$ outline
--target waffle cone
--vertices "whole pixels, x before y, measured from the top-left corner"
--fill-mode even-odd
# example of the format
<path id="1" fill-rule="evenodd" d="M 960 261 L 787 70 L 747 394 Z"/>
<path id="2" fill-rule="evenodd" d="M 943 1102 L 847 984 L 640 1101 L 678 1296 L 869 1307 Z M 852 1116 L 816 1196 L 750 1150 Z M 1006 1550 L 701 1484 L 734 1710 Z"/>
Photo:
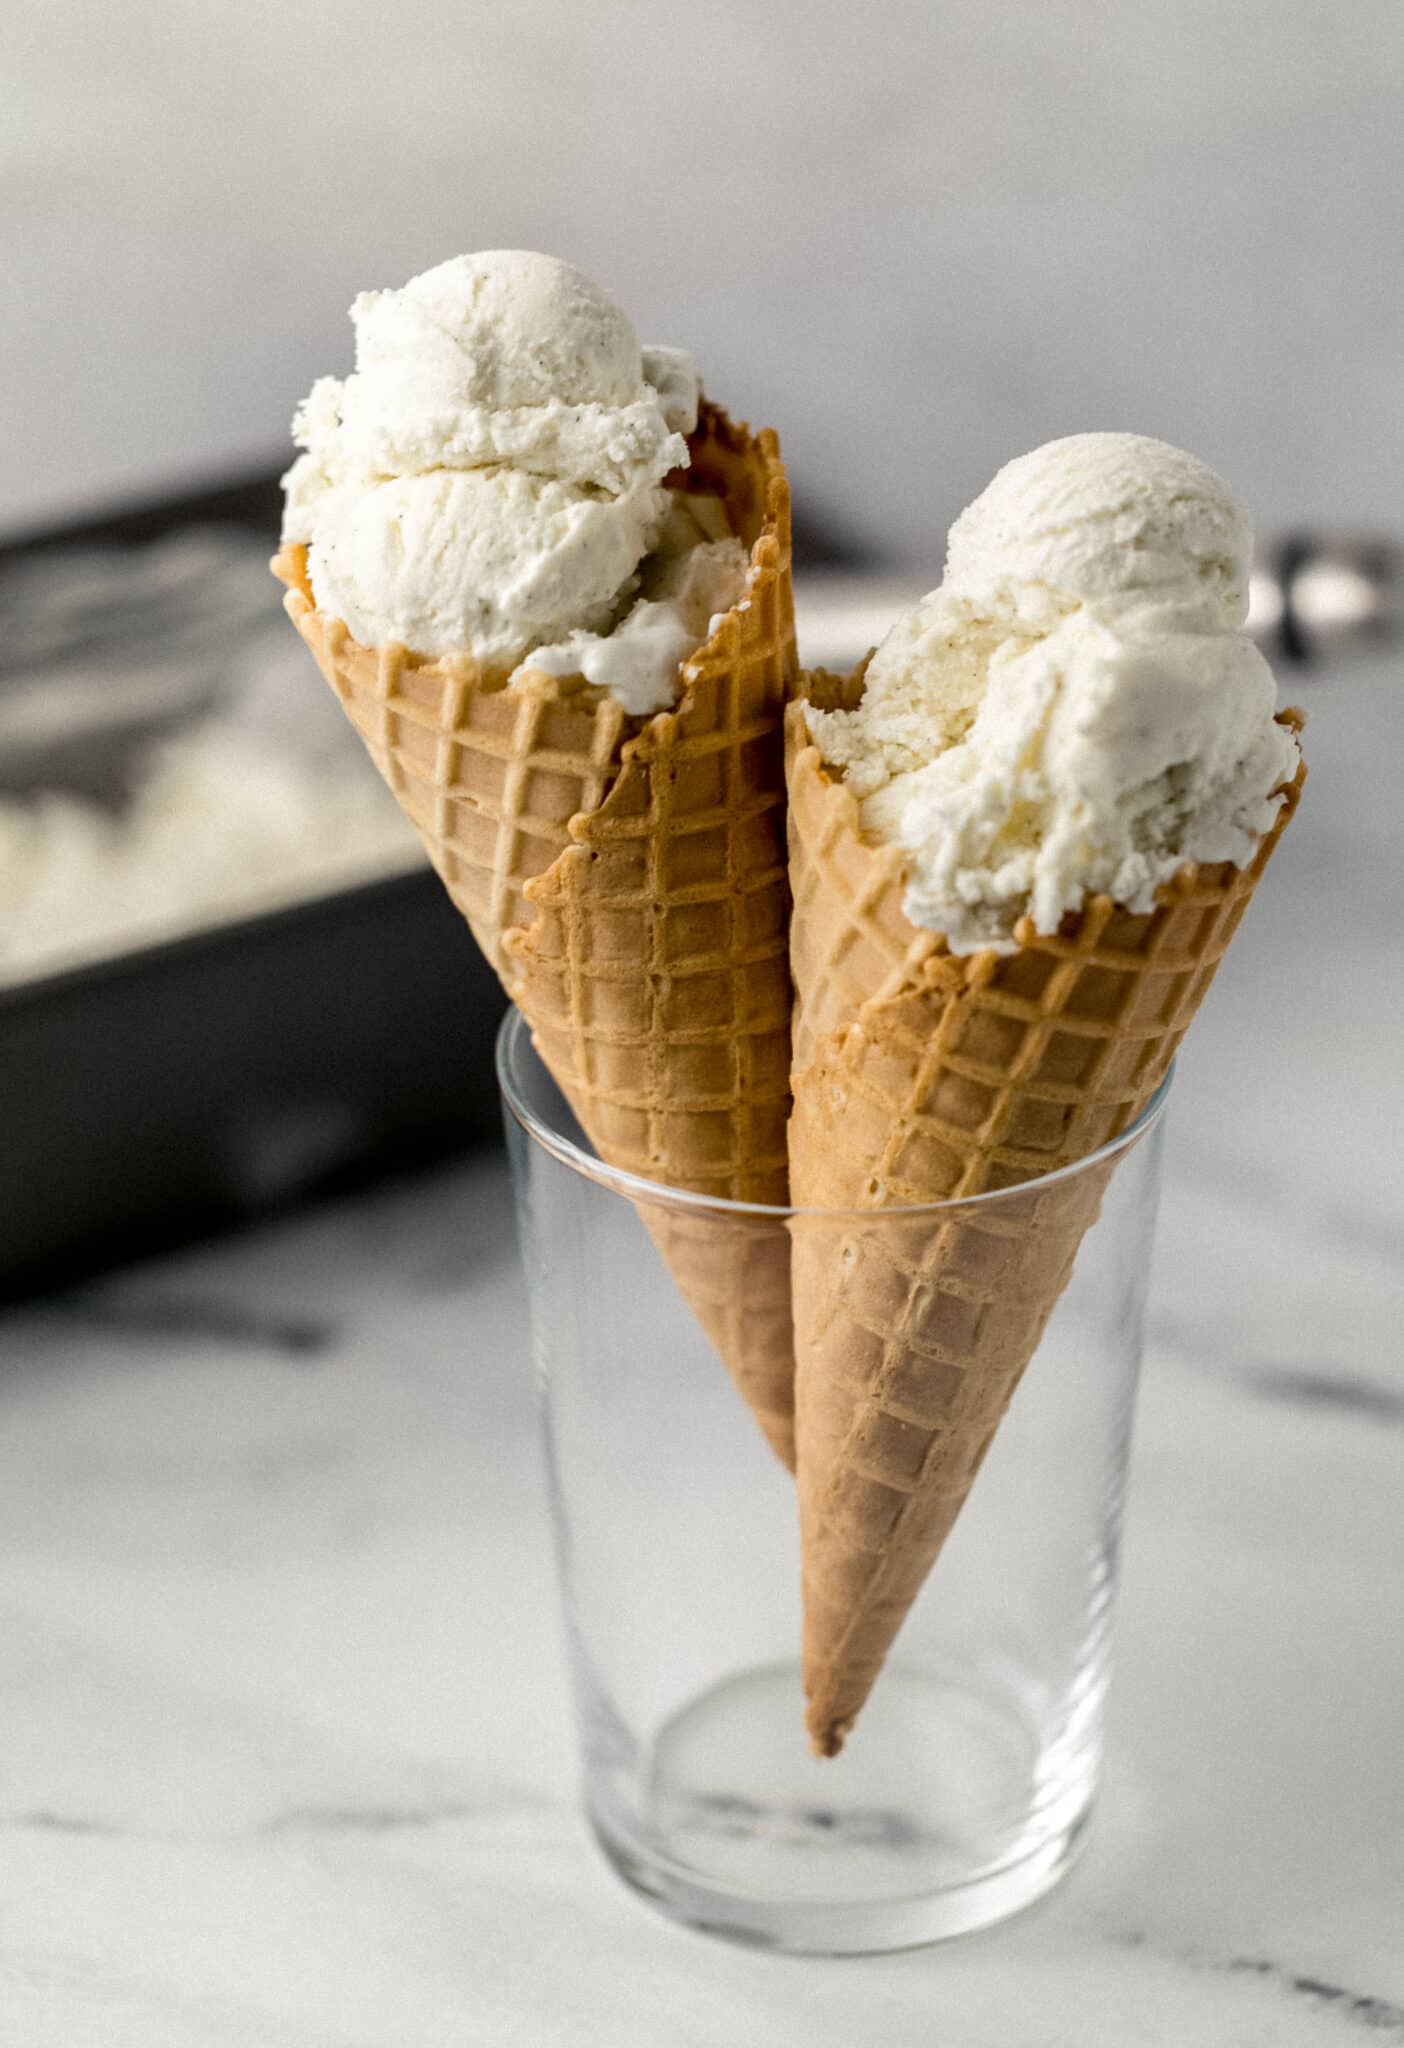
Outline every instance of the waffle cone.
<path id="1" fill-rule="evenodd" d="M 273 568 L 288 587 L 286 606 L 480 946 L 527 1020 L 539 1051 L 602 1159 L 640 1177 L 715 1198 L 782 1203 L 786 1195 L 790 995 L 784 846 L 783 703 L 795 669 L 788 488 L 774 433 L 751 434 L 705 402 L 677 487 L 719 494 L 751 556 L 747 592 L 685 665 L 676 709 L 631 720 L 612 697 L 579 681 L 530 670 L 508 690 L 489 682 L 469 656 L 423 658 L 395 644 L 368 650 L 314 604 L 302 547 L 284 547 Z M 793 1463 L 788 1243 L 699 1212 L 639 1206 L 679 1285 L 780 1456 Z M 766 1311 L 747 1319 L 737 1313 L 739 1261 Z"/>
<path id="2" fill-rule="evenodd" d="M 1043 1177 L 1088 1156 L 1132 1125 L 1163 1079 L 1299 798 L 1301 769 L 1249 866 L 1186 866 L 1142 916 L 1093 897 L 1051 937 L 1020 923 L 1015 953 L 952 956 L 939 936 L 910 925 L 902 909 L 905 864 L 900 849 L 863 843 L 853 794 L 827 772 L 796 703 L 787 714 L 795 1049 L 789 1161 L 795 1207 L 854 1211 L 952 1200 L 1036 1182 L 1022 1199 L 874 1229 L 853 1217 L 800 1219 L 792 1248 L 797 1449 L 804 1605 L 804 1667 L 810 1737 L 819 1754 L 838 1752 L 965 1500 L 994 1433 L 1070 1274 L 1082 1236 L 1097 1215 L 1113 1162 L 1047 1185 Z M 807 678 L 815 702 L 851 706 L 862 693 L 862 672 L 850 679 Z"/>

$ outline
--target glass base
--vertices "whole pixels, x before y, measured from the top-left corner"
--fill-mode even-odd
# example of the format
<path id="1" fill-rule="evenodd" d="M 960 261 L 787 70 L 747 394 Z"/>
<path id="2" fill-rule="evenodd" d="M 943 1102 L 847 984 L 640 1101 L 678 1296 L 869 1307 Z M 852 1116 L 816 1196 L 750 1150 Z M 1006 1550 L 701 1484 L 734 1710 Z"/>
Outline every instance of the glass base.
<path id="1" fill-rule="evenodd" d="M 832 1955 L 883 1952 L 938 1941 L 999 1922 L 1045 1895 L 1071 1867 L 1086 1837 L 1097 1759 L 1085 1749 L 1069 1759 L 1056 1784 L 1037 1783 L 1035 1758 L 1048 1755 L 1026 1707 L 998 1684 L 963 1671 L 889 1665 L 841 1757 L 822 1761 L 807 1752 L 799 1669 L 787 1664 L 742 1671 L 689 1702 L 666 1722 L 632 1784 L 643 1780 L 642 1810 L 607 1766 L 591 1776 L 590 1820 L 608 1860 L 630 1885 L 682 1922 L 732 1941 L 789 1952 Z"/>

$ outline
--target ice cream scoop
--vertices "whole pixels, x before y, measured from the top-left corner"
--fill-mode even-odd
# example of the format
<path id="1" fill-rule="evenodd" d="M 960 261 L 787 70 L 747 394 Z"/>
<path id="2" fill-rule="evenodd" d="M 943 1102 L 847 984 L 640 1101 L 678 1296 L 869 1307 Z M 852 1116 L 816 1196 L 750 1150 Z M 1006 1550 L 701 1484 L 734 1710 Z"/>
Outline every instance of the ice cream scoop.
<path id="1" fill-rule="evenodd" d="M 1296 739 L 1275 718 L 1273 673 L 1244 630 L 1252 541 L 1248 519 L 1221 477 L 1195 458 L 1153 438 L 1091 433 L 1053 442 L 1007 465 L 951 529 L 944 580 L 884 640 L 869 664 L 863 698 L 852 711 L 808 710 L 810 735 L 858 798 L 864 838 L 898 844 L 910 858 L 903 910 L 912 923 L 944 934 L 951 952 L 1013 951 L 1015 926 L 1026 913 L 1047 934 L 1091 895 L 1102 894 L 1138 913 L 1151 909 L 1156 889 L 1188 862 L 1249 862 L 1296 768 Z"/>
<path id="2" fill-rule="evenodd" d="M 663 708 L 673 701 L 674 685 L 684 662 L 708 636 L 716 619 L 743 595 L 746 578 L 746 553 L 731 533 L 722 501 L 711 495 L 675 493 L 657 544 L 640 567 L 637 600 L 610 631 L 579 630 L 557 645 L 533 648 L 521 667 L 563 677 L 577 675 L 608 688 L 626 712 L 639 717 Z"/>
<path id="3" fill-rule="evenodd" d="M 523 251 L 493 251 L 453 258 L 392 291 L 363 292 L 353 305 L 357 368 L 344 380 L 320 378 L 296 415 L 293 434 L 304 451 L 286 477 L 285 541 L 306 543 L 311 587 L 319 608 L 342 621 L 362 646 L 397 643 L 423 655 L 470 654 L 488 678 L 502 681 L 535 650 L 590 635 L 596 681 L 614 688 L 612 663 L 599 649 L 633 608 L 641 566 L 663 533 L 675 495 L 663 480 L 688 464 L 687 435 L 697 426 L 698 381 L 689 358 L 678 350 L 642 349 L 627 316 L 603 288 L 558 259 Z M 644 635 L 655 659 L 643 660 L 636 629 L 618 664 L 626 709 L 645 714 L 674 701 L 680 658 L 706 636 L 703 630 Z M 744 588 L 745 554 L 724 523 L 710 584 L 714 611 L 725 610 Z"/>

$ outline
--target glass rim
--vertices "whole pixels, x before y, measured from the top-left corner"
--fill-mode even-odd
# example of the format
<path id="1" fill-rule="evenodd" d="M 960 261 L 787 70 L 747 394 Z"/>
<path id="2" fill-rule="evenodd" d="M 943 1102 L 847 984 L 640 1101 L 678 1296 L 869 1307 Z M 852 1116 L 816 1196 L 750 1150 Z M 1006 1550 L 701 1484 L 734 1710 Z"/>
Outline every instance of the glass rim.
<path id="1" fill-rule="evenodd" d="M 776 1222 L 798 1217 L 825 1218 L 934 1217 L 1029 1196 L 1073 1178 L 1128 1151 L 1160 1121 L 1176 1071 L 1174 1060 L 1149 1102 L 1126 1129 L 1080 1160 L 1007 1187 L 926 1203 L 838 1209 L 765 1204 L 703 1194 L 657 1182 L 607 1164 L 548 1123 L 531 1106 L 516 1083 L 513 1066 L 518 1046 L 524 1046 L 540 1061 L 523 1014 L 511 1004 L 498 1029 L 495 1042 L 495 1068 L 504 1106 L 526 1136 L 567 1168 L 634 1203 L 643 1202 L 670 1209 Z"/>

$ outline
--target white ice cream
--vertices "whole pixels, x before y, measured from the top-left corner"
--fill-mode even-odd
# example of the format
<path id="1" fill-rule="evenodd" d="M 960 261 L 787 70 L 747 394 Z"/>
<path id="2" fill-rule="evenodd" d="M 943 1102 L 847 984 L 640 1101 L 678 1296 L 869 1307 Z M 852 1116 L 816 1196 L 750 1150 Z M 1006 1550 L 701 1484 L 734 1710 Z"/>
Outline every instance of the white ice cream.
<path id="1" fill-rule="evenodd" d="M 489 674 L 503 679 L 535 648 L 558 650 L 578 635 L 608 636 L 634 604 L 641 564 L 658 542 L 674 497 L 662 479 L 689 459 L 685 437 L 697 423 L 698 382 L 689 358 L 678 350 L 642 349 L 625 314 L 605 291 L 563 262 L 528 252 L 494 251 L 452 259 L 394 291 L 362 293 L 353 306 L 357 369 L 344 380 L 320 378 L 297 414 L 293 435 L 304 451 L 286 477 L 285 540 L 306 542 L 313 596 L 366 646 L 396 641 L 426 655 L 471 651 Z M 664 636 L 634 628 L 616 679 L 595 649 L 596 677 L 642 712 L 657 709 L 675 696 L 677 656 L 663 668 Z M 646 639 L 656 652 L 651 667 L 641 649 Z M 744 551 L 729 541 L 732 568 Z"/>
<path id="2" fill-rule="evenodd" d="M 683 663 L 709 635 L 719 616 L 744 597 L 748 559 L 740 543 L 729 533 L 724 509 L 716 498 L 676 493 L 653 553 L 641 565 L 638 599 L 608 634 L 579 630 L 558 644 L 532 650 L 517 673 L 533 668 L 560 676 L 577 675 L 608 688 L 630 714 L 647 715 L 673 701 L 676 678 Z"/>
<path id="3" fill-rule="evenodd" d="M 904 910 L 913 923 L 944 933 L 953 951 L 1012 950 L 1014 925 L 1026 912 L 1043 933 L 1099 891 L 1137 912 L 1151 908 L 1155 889 L 1187 861 L 1247 863 L 1278 807 L 1272 794 L 1296 771 L 1296 740 L 1276 723 L 1273 673 L 1244 631 L 1253 536 L 1245 514 L 1219 476 L 1194 458 L 1155 439 L 1091 433 L 1053 442 L 1009 464 L 952 527 L 943 583 L 889 633 L 870 663 L 863 700 L 853 712 L 807 712 L 812 737 L 858 797 L 864 837 L 897 842 L 911 858 Z"/>

